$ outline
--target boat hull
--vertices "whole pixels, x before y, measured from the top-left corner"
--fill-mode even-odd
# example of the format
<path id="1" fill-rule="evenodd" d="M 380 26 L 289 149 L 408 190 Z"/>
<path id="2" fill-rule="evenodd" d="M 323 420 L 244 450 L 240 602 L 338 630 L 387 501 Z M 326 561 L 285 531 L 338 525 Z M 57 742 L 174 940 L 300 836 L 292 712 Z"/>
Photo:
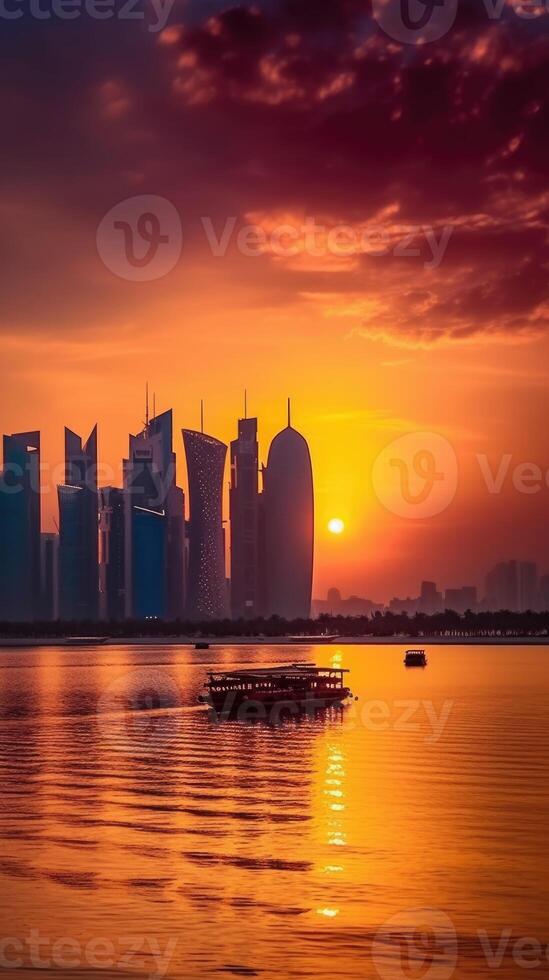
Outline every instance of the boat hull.
<path id="1" fill-rule="evenodd" d="M 347 687 L 337 691 L 329 691 L 299 692 L 283 694 L 264 694 L 258 693 L 251 696 L 247 696 L 238 691 L 228 692 L 222 695 L 214 695 L 210 693 L 199 696 L 199 701 L 214 709 L 217 713 L 228 716 L 238 715 L 244 718 L 267 718 L 273 714 L 277 715 L 306 713 L 336 706 L 342 706 L 351 696 L 351 692 Z"/>

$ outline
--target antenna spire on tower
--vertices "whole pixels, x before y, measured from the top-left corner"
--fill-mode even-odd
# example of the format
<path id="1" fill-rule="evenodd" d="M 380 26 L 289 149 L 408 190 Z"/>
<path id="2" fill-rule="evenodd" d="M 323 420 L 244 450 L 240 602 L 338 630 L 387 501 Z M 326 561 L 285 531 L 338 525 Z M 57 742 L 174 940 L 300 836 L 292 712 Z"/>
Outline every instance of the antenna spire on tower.
<path id="1" fill-rule="evenodd" d="M 291 400 L 288 396 L 287 403 L 287 421 L 288 427 L 291 427 Z"/>
<path id="2" fill-rule="evenodd" d="M 244 392 L 244 418 L 247 419 L 247 389 L 245 389 Z"/>
<path id="3" fill-rule="evenodd" d="M 200 407 L 200 412 L 201 430 L 202 435 L 204 432 L 204 403 L 202 399 L 201 398 Z"/>
<path id="4" fill-rule="evenodd" d="M 145 429 L 148 429 L 149 425 L 149 391 L 148 380 L 146 383 L 146 393 L 145 416 Z"/>

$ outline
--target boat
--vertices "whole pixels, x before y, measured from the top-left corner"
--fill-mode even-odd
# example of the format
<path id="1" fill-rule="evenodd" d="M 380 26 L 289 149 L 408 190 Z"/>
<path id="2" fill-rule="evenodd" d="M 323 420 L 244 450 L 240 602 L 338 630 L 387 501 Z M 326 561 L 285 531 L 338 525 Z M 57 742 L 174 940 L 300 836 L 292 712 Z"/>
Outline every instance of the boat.
<path id="1" fill-rule="evenodd" d="M 208 672 L 208 680 L 205 685 L 206 693 L 199 696 L 198 701 L 225 713 L 230 713 L 244 706 L 257 709 L 284 706 L 295 709 L 320 708 L 341 705 L 352 696 L 350 689 L 344 683 L 344 676 L 348 671 L 341 668 L 315 666 L 310 664 L 295 663 L 276 667 L 257 667 L 238 670 Z"/>
<path id="2" fill-rule="evenodd" d="M 199 641 L 195 643 L 195 649 L 198 650 L 208 650 L 210 646 L 208 642 L 204 641 Z"/>
<path id="3" fill-rule="evenodd" d="M 300 634 L 289 636 L 288 641 L 292 643 L 307 644 L 329 644 L 340 638 L 340 635 L 336 633 L 332 634 L 324 633 L 319 634 Z"/>
<path id="4" fill-rule="evenodd" d="M 421 649 L 411 649 L 406 651 L 404 661 L 405 666 L 410 667 L 425 667 L 428 663 L 425 650 Z"/>

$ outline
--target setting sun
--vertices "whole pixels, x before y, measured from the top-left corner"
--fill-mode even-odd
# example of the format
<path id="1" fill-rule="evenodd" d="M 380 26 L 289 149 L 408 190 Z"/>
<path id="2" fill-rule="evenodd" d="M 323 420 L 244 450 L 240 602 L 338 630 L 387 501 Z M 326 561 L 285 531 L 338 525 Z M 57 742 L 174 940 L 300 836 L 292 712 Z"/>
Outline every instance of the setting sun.
<path id="1" fill-rule="evenodd" d="M 343 531 L 345 526 L 343 521 L 339 518 L 331 518 L 328 523 L 328 530 L 333 534 L 340 535 Z"/>

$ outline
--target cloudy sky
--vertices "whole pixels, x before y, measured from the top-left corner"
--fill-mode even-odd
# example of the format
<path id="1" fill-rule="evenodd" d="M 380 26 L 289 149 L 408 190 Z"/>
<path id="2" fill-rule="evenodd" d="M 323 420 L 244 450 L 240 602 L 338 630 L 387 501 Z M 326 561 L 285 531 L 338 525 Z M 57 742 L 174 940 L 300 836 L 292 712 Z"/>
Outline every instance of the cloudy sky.
<path id="1" fill-rule="evenodd" d="M 250 411 L 258 415 L 263 459 L 273 434 L 285 423 L 285 396 L 293 399 L 293 422 L 310 442 L 316 486 L 317 542 L 315 594 L 332 586 L 378 599 L 417 592 L 420 578 L 434 578 L 443 586 L 480 582 L 489 564 L 506 557 L 533 558 L 548 572 L 549 442 L 547 436 L 549 363 L 547 23 L 544 6 L 459 1 L 441 38 L 393 37 L 385 31 L 401 9 L 384 3 L 326 0 L 243 4 L 110 0 L 87 7 L 78 0 L 4 0 L 1 13 L 2 183 L 0 187 L 2 381 L 2 431 L 41 428 L 46 487 L 55 477 L 65 424 L 86 436 L 97 420 L 105 480 L 118 480 L 128 433 L 141 427 L 145 379 L 155 391 L 158 411 L 173 406 L 177 425 L 196 426 L 203 397 L 207 431 L 227 441 L 233 437 L 246 386 Z M 411 433 L 445 438 L 457 458 L 457 485 L 439 513 L 410 516 L 389 505 L 374 463 L 390 441 Z M 56 507 L 52 492 L 44 494 L 44 527 L 51 529 Z M 336 538 L 325 529 L 334 515 L 345 520 L 345 533 Z M 181 440 L 175 446 L 185 481 Z"/>

